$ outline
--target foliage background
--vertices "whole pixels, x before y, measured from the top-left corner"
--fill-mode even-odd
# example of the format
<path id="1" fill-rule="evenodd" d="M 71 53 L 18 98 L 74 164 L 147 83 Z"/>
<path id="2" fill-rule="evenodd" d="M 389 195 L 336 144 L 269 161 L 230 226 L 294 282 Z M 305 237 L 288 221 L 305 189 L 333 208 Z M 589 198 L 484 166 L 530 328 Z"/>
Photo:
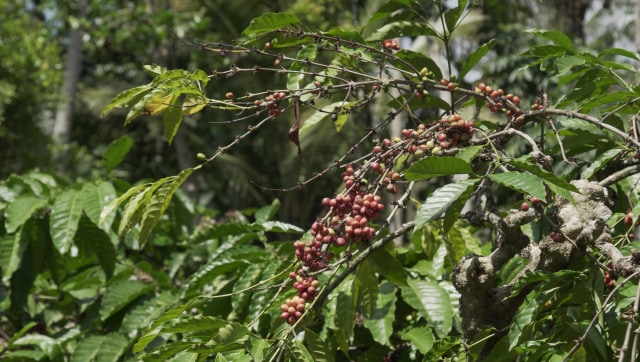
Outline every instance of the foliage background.
<path id="1" fill-rule="evenodd" d="M 425 358 L 454 358 L 462 353 L 460 320 L 456 313 L 456 290 L 443 277 L 457 262 L 428 258 L 443 245 L 437 229 L 398 242 L 400 246 L 366 262 L 328 301 L 325 312 L 329 319 L 322 329 L 306 329 L 304 342 L 271 338 L 286 329 L 273 311 L 262 314 L 260 308 L 273 297 L 275 307 L 285 298 L 274 291 L 292 263 L 293 243 L 323 210 L 319 200 L 340 190 L 340 175 L 336 169 L 303 189 L 286 192 L 271 190 L 292 187 L 322 170 L 347 151 L 351 142 L 381 119 L 375 111 L 356 113 L 339 134 L 327 123 L 302 142 L 306 158 L 300 159 L 286 136 L 293 119 L 272 124 L 189 178 L 175 195 L 163 218 L 154 221 L 155 233 L 143 249 L 138 243 L 139 227 L 106 220 L 110 230 L 101 229 L 101 210 L 124 192 L 163 179 L 162 187 L 180 184 L 167 178 L 197 164 L 197 152 L 210 155 L 246 128 L 246 124 L 229 122 L 237 115 L 207 109 L 185 118 L 172 144 L 166 142 L 159 119 L 145 116 L 122 128 L 126 110 L 99 117 L 105 105 L 119 92 L 148 82 L 153 78 L 142 70 L 142 64 L 156 64 L 172 69 L 213 71 L 265 62 L 258 55 L 220 57 L 188 45 L 203 40 L 212 43 L 237 39 L 252 19 L 269 12 L 289 11 L 310 28 L 324 31 L 337 27 L 347 32 L 364 26 L 384 1 L 177 1 L 78 1 L 2 1 L 0 17 L 0 136 L 3 143 L 0 158 L 2 213 L 4 220 L 0 247 L 2 355 L 18 360 L 128 359 L 148 346 L 145 358 L 160 360 L 176 355 L 187 360 L 216 352 L 207 339 L 214 338 L 217 346 L 243 346 L 252 360 L 274 352 L 272 347 L 285 342 L 290 358 L 306 359 L 305 350 L 313 351 L 313 358 L 331 360 L 337 349 L 348 351 L 347 340 L 360 360 L 385 356 L 401 360 L 419 355 Z M 524 30 L 533 27 L 563 30 L 579 48 L 597 52 L 611 46 L 608 20 L 629 5 L 623 1 L 498 2 L 479 1 L 452 38 L 449 57 L 454 72 L 462 66 L 470 53 L 489 40 L 498 39 L 496 45 L 460 84 L 469 88 L 479 79 L 502 85 L 512 93 L 526 95 L 530 104 L 545 87 L 550 99 L 561 100 L 566 90 L 559 86 L 554 66 L 525 67 L 531 60 L 519 55 L 545 41 Z M 63 91 L 70 32 L 80 29 L 82 59 L 67 141 L 51 137 L 57 113 L 69 96 Z M 579 263 L 538 291 L 549 300 L 571 280 L 584 284 L 584 308 L 575 311 L 575 331 L 582 331 L 602 300 L 591 295 L 603 271 L 587 275 Z M 228 91 L 237 95 L 280 87 L 283 79 L 275 73 L 210 82 L 205 91 L 210 98 L 223 99 Z M 403 38 L 403 47 L 426 51 L 447 70 L 445 50 L 440 43 Z M 637 288 L 631 285 L 620 291 L 624 297 L 601 317 L 614 319 L 632 299 Z M 520 203 L 524 195 L 496 188 L 495 196 L 504 211 Z M 466 229 L 451 237 L 463 240 L 473 252 L 486 253 L 489 247 Z M 403 265 L 401 276 L 379 276 L 387 253 Z M 424 19 L 437 22 L 438 9 L 434 2 L 417 2 L 415 12 Z M 623 47 L 634 42 L 631 18 L 614 34 Z M 441 179 L 416 188 L 415 198 L 420 202 L 443 183 Z M 604 343 L 594 342 L 585 351 L 605 359 L 611 356 Z M 452 325 L 434 327 L 428 317 L 435 310 L 442 312 Z M 398 136 L 401 129 L 416 125 L 402 120 L 389 128 L 388 137 Z M 526 347 L 517 339 L 507 349 L 551 347 L 548 341 Z M 418 208 L 410 205 L 397 222 L 412 220 Z M 362 310 L 361 294 L 376 300 L 371 310 Z M 348 317 L 356 312 L 369 317 L 378 313 L 383 318 L 364 321 Z M 412 276 L 395 294 L 392 281 Z M 618 336 L 627 324 L 612 324 L 611 334 Z M 558 167 L 556 174 L 573 176 L 578 171 Z M 525 151 L 525 143 L 513 143 L 510 152 Z M 620 216 L 633 205 L 633 200 L 615 210 Z M 625 183 L 617 190 L 623 196 L 634 186 Z M 525 312 L 541 316 L 532 301 Z M 536 332 L 552 329 L 553 321 L 535 328 Z M 175 344 L 176 335 L 186 337 L 182 347 Z M 426 303 L 419 293 L 439 297 Z M 443 2 L 444 9 L 455 8 L 455 1 Z M 216 299 L 194 297 L 229 294 Z M 398 347 L 409 340 L 414 348 Z M 566 12 L 583 16 L 558 17 Z M 231 360 L 240 355 L 217 355 Z M 63 224 L 75 220 L 75 228 Z"/>

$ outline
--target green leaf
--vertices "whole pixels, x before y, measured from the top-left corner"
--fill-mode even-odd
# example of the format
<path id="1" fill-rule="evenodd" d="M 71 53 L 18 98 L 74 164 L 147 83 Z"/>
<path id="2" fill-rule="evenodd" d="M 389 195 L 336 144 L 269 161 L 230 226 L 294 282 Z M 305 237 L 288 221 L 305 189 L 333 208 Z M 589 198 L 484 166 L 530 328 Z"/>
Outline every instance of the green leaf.
<path id="1" fill-rule="evenodd" d="M 458 0 L 458 6 L 454 8 L 447 10 L 444 15 L 445 21 L 449 34 L 453 33 L 458 23 L 458 21 L 463 12 L 465 11 L 467 0 Z"/>
<path id="2" fill-rule="evenodd" d="M 492 174 L 488 176 L 494 181 L 513 190 L 524 194 L 528 194 L 541 200 L 546 200 L 546 193 L 544 185 L 540 179 L 536 176 L 529 174 L 514 171 L 512 172 L 506 172 L 498 174 Z"/>
<path id="3" fill-rule="evenodd" d="M 618 148 L 614 148 L 605 151 L 589 164 L 586 167 L 581 173 L 581 179 L 590 179 L 595 176 L 595 174 L 609 164 L 611 160 L 617 157 L 623 150 Z"/>
<path id="4" fill-rule="evenodd" d="M 261 16 L 252 20 L 249 25 L 242 33 L 243 36 L 250 37 L 254 37 L 276 30 L 300 24 L 300 20 L 294 15 L 287 13 L 266 13 Z"/>
<path id="5" fill-rule="evenodd" d="M 110 361 L 117 362 L 126 350 L 128 343 L 127 338 L 121 334 L 111 333 L 103 336 L 94 335 L 80 341 L 75 349 L 71 358 L 71 362 L 76 362 L 95 361 L 106 362 Z"/>
<path id="6" fill-rule="evenodd" d="M 288 343 L 289 349 L 294 358 L 292 359 L 284 359 L 290 361 L 311 362 L 315 362 L 313 357 L 307 349 L 302 342 L 296 339 L 292 343 Z"/>
<path id="7" fill-rule="evenodd" d="M 27 233 L 24 229 L 28 226 L 28 222 L 24 227 L 20 228 L 14 235 L 6 235 L 0 239 L 0 265 L 2 265 L 2 281 L 4 284 L 8 284 L 13 274 L 19 267 L 23 257 L 24 253 L 27 248 L 30 240 L 26 237 Z"/>
<path id="8" fill-rule="evenodd" d="M 429 320 L 431 325 L 439 331 L 441 336 L 446 336 L 451 330 L 453 319 L 453 311 L 450 299 L 449 294 L 433 280 L 414 279 L 410 278 L 408 281 L 409 287 L 402 287 L 402 296 L 405 302 L 418 311 Z"/>
<path id="9" fill-rule="evenodd" d="M 338 112 L 344 104 L 349 104 L 342 101 L 340 101 L 328 105 L 323 107 L 319 110 L 317 110 L 308 117 L 307 116 L 300 130 L 300 136 L 301 140 L 315 125 L 330 115 L 334 112 Z"/>
<path id="10" fill-rule="evenodd" d="M 121 238 L 134 224 L 135 219 L 139 218 L 154 193 L 168 178 L 163 178 L 155 183 L 137 186 L 129 190 L 106 208 L 101 214 L 101 222 L 102 220 L 102 216 L 114 206 L 123 201 L 128 200 L 123 211 L 118 230 L 118 234 Z M 136 192 L 135 196 L 132 191 Z"/>
<path id="11" fill-rule="evenodd" d="M 531 339 L 533 332 L 533 327 L 532 325 L 539 314 L 537 311 L 541 304 L 535 298 L 538 294 L 538 292 L 534 292 L 527 296 L 525 301 L 519 308 L 508 333 L 509 347 L 510 350 L 522 343 Z"/>
<path id="12" fill-rule="evenodd" d="M 356 291 L 355 293 L 359 298 L 365 313 L 366 317 L 372 316 L 375 311 L 379 292 L 378 287 L 378 281 L 367 259 L 358 266 L 355 279 L 353 286 Z"/>
<path id="13" fill-rule="evenodd" d="M 370 16 L 367 24 L 366 25 L 367 27 L 380 20 L 386 18 L 396 11 L 405 9 L 410 8 L 410 2 L 405 0 L 401 1 L 390 1 L 384 4 L 378 8 L 373 15 Z"/>
<path id="14" fill-rule="evenodd" d="M 72 244 L 74 236 L 78 228 L 78 223 L 82 214 L 82 209 L 83 205 L 82 198 L 82 193 L 74 189 L 69 189 L 57 196 L 52 207 L 50 219 L 50 227 L 52 240 L 54 245 L 61 255 L 65 255 L 69 250 Z"/>
<path id="15" fill-rule="evenodd" d="M 294 225 L 278 221 L 268 221 L 260 224 L 255 223 L 250 225 L 250 228 L 257 231 L 262 231 L 282 233 L 295 233 L 300 234 L 305 232 L 304 230 Z"/>
<path id="16" fill-rule="evenodd" d="M 604 56 L 605 55 L 613 55 L 627 57 L 635 61 L 640 61 L 640 57 L 637 52 L 619 48 L 608 48 L 603 50 L 598 54 L 598 58 L 600 58 Z"/>
<path id="17" fill-rule="evenodd" d="M 494 38 L 480 46 L 473 52 L 467 56 L 463 64 L 460 69 L 458 78 L 463 79 L 474 66 L 498 43 L 498 39 Z"/>
<path id="18" fill-rule="evenodd" d="M 570 52 L 574 52 L 575 50 L 572 40 L 568 36 L 561 32 L 556 30 L 546 30 L 532 29 L 534 30 L 529 30 L 529 32 L 538 36 L 552 41 L 552 42 Z"/>
<path id="19" fill-rule="evenodd" d="M 150 184 L 142 184 L 137 186 L 129 188 L 124 194 L 119 197 L 108 204 L 102 211 L 100 215 L 99 225 L 103 226 L 110 225 L 110 221 L 116 216 L 114 214 L 118 206 L 130 198 L 134 195 L 140 192 L 141 190 L 150 186 Z"/>
<path id="20" fill-rule="evenodd" d="M 145 112 L 145 108 L 147 104 L 157 97 L 165 94 L 167 90 L 160 88 L 149 88 L 149 90 L 139 98 L 135 98 L 130 101 L 134 102 L 131 106 L 131 108 L 127 114 L 124 124 L 125 126 L 132 122 L 137 117 Z"/>
<path id="21" fill-rule="evenodd" d="M 334 331 L 336 340 L 339 347 L 348 357 L 349 353 L 349 349 L 350 341 L 352 337 L 355 323 L 355 307 L 353 297 L 347 288 L 347 292 L 340 291 L 336 299 L 335 309 L 335 313 L 333 316 L 333 320 L 335 327 Z"/>
<path id="22" fill-rule="evenodd" d="M 397 67 L 397 68 L 411 72 L 419 72 L 423 67 L 433 73 L 433 79 L 442 79 L 442 71 L 434 60 L 422 53 L 404 49 L 398 51 L 394 54 L 396 58 L 400 59 L 404 60 L 404 62 L 394 59 L 390 59 L 390 63 Z"/>
<path id="23" fill-rule="evenodd" d="M 389 339 L 393 332 L 393 322 L 395 321 L 396 299 L 396 287 L 394 284 L 384 281 L 379 286 L 379 291 L 376 309 L 370 317 L 364 319 L 364 326 L 370 331 L 373 338 L 377 343 L 384 345 L 391 346 L 391 343 Z"/>
<path id="24" fill-rule="evenodd" d="M 463 160 L 467 162 L 468 163 L 470 163 L 485 146 L 483 145 L 478 145 L 474 146 L 468 146 L 463 148 L 455 157 Z"/>
<path id="25" fill-rule="evenodd" d="M 234 284 L 233 287 L 233 295 L 231 300 L 232 304 L 232 315 L 227 318 L 234 319 L 245 320 L 247 316 L 247 310 L 253 293 L 253 289 L 248 289 L 259 282 L 263 272 L 265 269 L 265 265 L 261 263 L 256 263 L 248 266 L 246 269 Z"/>
<path id="26" fill-rule="evenodd" d="M 317 49 L 317 44 L 311 43 L 303 46 L 298 53 L 296 57 L 301 62 L 296 62 L 291 65 L 290 71 L 300 71 L 305 68 L 305 64 L 307 60 L 311 61 L 315 60 L 318 52 Z M 300 89 L 300 82 L 304 80 L 305 76 L 304 72 L 290 72 L 287 76 L 287 89 L 296 90 Z"/>
<path id="27" fill-rule="evenodd" d="M 233 322 L 226 322 L 226 325 L 225 325 L 219 329 L 218 333 L 213 340 L 206 344 L 213 344 L 226 345 L 241 339 L 248 337 L 249 332 L 247 328 L 243 325 Z"/>
<path id="28" fill-rule="evenodd" d="M 470 164 L 462 159 L 455 157 L 428 157 L 418 161 L 412 165 L 404 172 L 405 178 L 409 181 L 417 181 L 431 178 L 437 176 L 445 176 L 457 174 L 470 174 L 474 172 Z"/>
<path id="29" fill-rule="evenodd" d="M 256 223 L 263 223 L 268 221 L 272 219 L 280 209 L 281 203 L 278 199 L 274 199 L 271 204 L 263 207 L 256 211 L 254 215 Z"/>
<path id="30" fill-rule="evenodd" d="M 82 190 L 82 203 L 84 212 L 95 225 L 100 225 L 100 216 L 103 210 L 112 202 L 116 199 L 116 190 L 110 182 L 102 181 L 97 184 L 91 183 L 84 183 Z M 116 214 L 110 214 L 110 217 L 104 221 L 102 225 L 105 230 L 109 230 Z"/>
<path id="31" fill-rule="evenodd" d="M 555 185 L 568 191 L 578 193 L 579 191 L 575 186 L 564 180 L 558 177 L 552 173 L 544 170 L 537 165 L 527 160 L 517 159 L 513 159 L 507 163 L 514 166 L 527 171 L 537 176 L 547 182 Z"/>
<path id="32" fill-rule="evenodd" d="M 130 336 L 138 336 L 140 332 L 145 330 L 157 320 L 161 314 L 177 300 L 177 296 L 169 292 L 165 291 L 152 297 L 142 297 L 134 302 L 132 307 L 127 312 L 123 318 L 121 325 L 120 332 Z"/>
<path id="33" fill-rule="evenodd" d="M 433 347 L 434 342 L 435 338 L 432 331 L 430 327 L 424 326 L 426 327 L 417 327 L 411 328 L 400 333 L 400 337 L 411 342 L 411 344 L 417 348 L 421 353 L 425 354 L 429 352 Z"/>
<path id="34" fill-rule="evenodd" d="M 367 259 L 375 271 L 385 277 L 389 281 L 400 286 L 407 286 L 406 282 L 407 274 L 403 266 L 396 257 L 383 248 L 380 248 L 372 253 Z"/>
<path id="35" fill-rule="evenodd" d="M 443 231 L 445 235 L 450 232 L 451 228 L 458 219 L 462 210 L 474 191 L 474 187 L 470 187 L 457 198 L 453 202 L 447 210 L 446 209 L 445 216 L 443 222 Z"/>
<path id="36" fill-rule="evenodd" d="M 110 112 L 109 111 L 115 107 L 128 107 L 138 102 L 141 98 L 153 89 L 149 85 L 140 86 L 126 90 L 120 93 L 106 106 L 102 112 L 101 116 L 103 117 Z"/>
<path id="37" fill-rule="evenodd" d="M 423 225 L 428 222 L 438 219 L 442 213 L 446 211 L 454 202 L 457 199 L 466 192 L 469 188 L 473 188 L 480 179 L 468 179 L 456 183 L 448 184 L 434 191 L 425 201 L 417 212 L 415 220 L 415 229 L 419 229 Z"/>
<path id="38" fill-rule="evenodd" d="M 429 36 L 437 36 L 437 32 L 430 26 L 424 22 L 404 21 L 397 21 L 385 25 L 375 31 L 367 38 L 367 42 L 381 41 L 390 38 L 420 36 L 420 35 Z"/>
<path id="39" fill-rule="evenodd" d="M 13 233 L 30 218 L 31 218 L 36 211 L 44 207 L 48 204 L 47 200 L 31 196 L 17 196 L 14 201 L 9 204 L 5 213 L 5 228 L 7 233 Z"/>
<path id="40" fill-rule="evenodd" d="M 138 341 L 133 348 L 133 353 L 138 353 L 144 350 L 148 344 L 152 342 L 160 333 L 160 326 L 169 321 L 173 320 L 177 318 L 186 310 L 192 306 L 197 299 L 191 299 L 188 303 L 175 306 L 167 310 L 159 317 L 153 320 L 153 322 L 142 337 Z"/>
<path id="41" fill-rule="evenodd" d="M 331 362 L 335 361 L 334 355 L 332 352 L 330 347 L 316 333 L 309 329 L 305 329 L 305 340 L 308 349 L 313 358 L 314 361 L 323 362 L 321 361 Z"/>
<path id="42" fill-rule="evenodd" d="M 146 242 L 154 227 L 164 214 L 168 207 L 175 191 L 179 188 L 189 175 L 193 172 L 194 168 L 189 168 L 182 171 L 169 183 L 164 184 L 154 193 L 144 211 L 142 217 L 140 229 L 139 240 L 140 249 L 142 248 Z"/>
<path id="43" fill-rule="evenodd" d="M 182 121 L 182 103 L 178 95 L 175 95 L 170 99 L 168 109 L 164 113 L 163 117 L 164 131 L 164 135 L 170 145 L 172 141 L 176 134 Z"/>
<path id="44" fill-rule="evenodd" d="M 74 239 L 79 243 L 82 242 L 86 243 L 94 252 L 108 279 L 112 277 L 115 268 L 116 258 L 116 251 L 108 235 L 88 218 L 86 215 L 82 215 L 77 232 Z"/>
<path id="45" fill-rule="evenodd" d="M 115 169 L 124 159 L 130 150 L 133 144 L 133 139 L 127 135 L 125 135 L 111 142 L 107 147 L 102 156 L 102 165 L 107 173 L 109 173 Z"/>
<path id="46" fill-rule="evenodd" d="M 183 334 L 188 333 L 193 333 L 205 331 L 214 331 L 213 333 L 217 332 L 229 323 L 225 320 L 213 317 L 200 315 L 190 315 L 184 314 L 172 320 L 165 326 L 161 329 L 161 333 Z"/>
<path id="47" fill-rule="evenodd" d="M 246 267 L 249 263 L 242 261 L 234 261 L 226 259 L 222 259 L 220 260 L 215 260 L 206 264 L 198 269 L 184 284 L 181 289 L 181 298 L 190 297 L 194 295 L 202 287 L 214 279 L 216 276 L 231 272 L 241 268 Z"/>
<path id="48" fill-rule="evenodd" d="M 145 284 L 139 281 L 133 280 L 122 280 L 116 282 L 109 286 L 103 297 L 99 314 L 102 321 L 103 321 L 122 309 L 126 307 L 136 299 L 154 289 L 154 285 L 150 284 Z"/>

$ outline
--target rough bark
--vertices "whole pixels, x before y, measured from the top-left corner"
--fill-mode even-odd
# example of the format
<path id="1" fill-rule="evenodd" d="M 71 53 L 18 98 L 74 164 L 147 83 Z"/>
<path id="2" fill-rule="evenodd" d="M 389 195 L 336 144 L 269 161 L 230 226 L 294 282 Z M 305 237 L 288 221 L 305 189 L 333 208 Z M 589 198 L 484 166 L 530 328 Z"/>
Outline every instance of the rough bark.
<path id="1" fill-rule="evenodd" d="M 616 275 L 627 276 L 633 273 L 637 264 L 632 257 L 624 257 L 611 242 L 611 236 L 605 222 L 612 216 L 612 197 L 607 189 L 596 182 L 578 180 L 572 182 L 581 193 L 573 193 L 574 203 L 560 196 L 555 198 L 557 232 L 565 236 L 567 241 L 562 243 L 554 242 L 549 235 L 536 243 L 532 243 L 522 231 L 521 226 L 530 222 L 536 217 L 534 212 L 513 211 L 504 218 L 489 212 L 468 212 L 463 215 L 473 224 L 491 223 L 496 231 L 493 252 L 488 256 L 471 256 L 460 261 L 455 268 L 452 277 L 453 284 L 461 294 L 460 309 L 465 340 L 470 343 L 479 331 L 489 326 L 506 331 L 524 298 L 536 285 L 529 285 L 521 290 L 517 297 L 505 298 L 512 293 L 512 287 L 517 280 L 528 273 L 540 270 L 554 272 L 562 269 L 595 247 L 612 261 Z M 511 258 L 518 255 L 529 260 L 528 264 L 511 282 L 498 286 L 493 282 L 497 273 Z M 496 336 L 485 345 L 486 352 L 504 335 L 498 332 Z"/>

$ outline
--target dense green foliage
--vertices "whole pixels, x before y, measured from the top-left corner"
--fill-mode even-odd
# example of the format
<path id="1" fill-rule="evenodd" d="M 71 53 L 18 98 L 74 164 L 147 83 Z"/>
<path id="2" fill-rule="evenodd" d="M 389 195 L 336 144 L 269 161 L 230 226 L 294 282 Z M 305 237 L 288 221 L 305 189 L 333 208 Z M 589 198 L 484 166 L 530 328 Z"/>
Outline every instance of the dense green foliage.
<path id="1" fill-rule="evenodd" d="M 533 40 L 504 64 L 526 68 L 527 79 L 510 89 L 509 75 L 486 63 L 489 57 L 515 49 L 508 36 L 497 34 L 462 55 L 452 52 L 478 8 L 464 0 L 448 10 L 441 3 L 394 0 L 377 6 L 361 26 L 334 28 L 323 14 L 339 8 L 334 1 L 320 2 L 306 14 L 293 5 L 292 12 L 265 12 L 236 32 L 234 42 L 186 40 L 177 56 L 199 58 L 186 70 L 162 61 L 142 67 L 149 78 L 126 70 L 137 60 L 127 59 L 120 68 L 102 68 L 101 73 L 124 77 L 133 74 L 136 84 L 113 97 L 100 113 L 128 126 L 92 160 L 91 180 L 64 177 L 48 170 L 30 170 L 7 176 L 0 184 L 0 358 L 9 361 L 205 361 L 435 361 L 439 360 L 536 361 L 635 360 L 640 266 L 639 244 L 634 241 L 638 203 L 640 89 L 636 75 L 637 54 L 618 48 L 595 51 L 581 47 L 559 30 L 527 30 L 522 36 Z M 215 147 L 200 141 L 195 164 L 142 179 L 142 170 L 120 171 L 133 162 L 142 126 L 164 136 L 167 145 L 178 143 L 183 128 L 215 134 Z M 210 190 L 223 208 L 194 201 L 185 184 L 197 178 L 199 186 L 216 177 L 225 179 Z M 189 22 L 183 17 L 160 13 L 140 34 Z M 403 48 L 403 41 L 425 39 L 437 52 Z M 95 37 L 138 43 L 106 28 Z M 465 82 L 483 67 L 495 80 Z M 146 52 L 165 47 L 166 30 Z M 235 205 L 232 199 L 243 190 L 254 194 Z M 251 159 L 262 157 L 273 161 L 254 168 Z M 195 33 L 212 19 L 190 24 Z M 233 188 L 235 177 L 245 177 L 242 187 Z M 216 66 L 201 66 L 210 57 Z M 46 84 L 57 87 L 55 76 Z"/>

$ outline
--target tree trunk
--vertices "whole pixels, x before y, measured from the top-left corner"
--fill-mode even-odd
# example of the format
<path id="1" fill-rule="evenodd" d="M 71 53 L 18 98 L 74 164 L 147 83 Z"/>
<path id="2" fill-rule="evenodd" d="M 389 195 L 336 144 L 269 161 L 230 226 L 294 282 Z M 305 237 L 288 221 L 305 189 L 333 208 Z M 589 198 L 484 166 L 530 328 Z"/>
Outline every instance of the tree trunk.
<path id="1" fill-rule="evenodd" d="M 83 31 L 78 27 L 71 27 L 69 33 L 69 40 L 67 48 L 67 57 L 65 65 L 65 70 L 62 88 L 61 92 L 64 100 L 62 101 L 57 110 L 53 130 L 53 137 L 58 139 L 62 145 L 67 145 L 71 140 L 71 133 L 74 103 L 76 99 L 77 85 L 80 79 L 82 58 L 82 41 Z M 57 156 L 60 172 L 66 171 L 68 160 L 68 150 L 64 149 Z M 86 14 L 86 10 L 88 5 L 87 0 L 81 0 L 78 4 L 78 19 L 82 19 Z"/>

